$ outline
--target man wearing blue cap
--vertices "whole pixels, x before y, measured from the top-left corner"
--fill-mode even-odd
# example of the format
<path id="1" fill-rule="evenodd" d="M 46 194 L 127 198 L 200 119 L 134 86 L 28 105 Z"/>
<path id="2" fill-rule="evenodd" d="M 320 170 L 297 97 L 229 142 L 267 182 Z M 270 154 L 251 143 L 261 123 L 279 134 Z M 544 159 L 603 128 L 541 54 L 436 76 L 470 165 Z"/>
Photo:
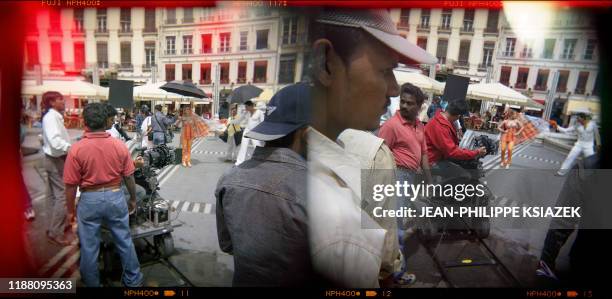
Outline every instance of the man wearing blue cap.
<path id="1" fill-rule="evenodd" d="M 216 215 L 219 244 L 223 251 L 233 255 L 235 268 L 233 280 L 233 286 L 306 286 L 312 283 L 311 265 L 307 233 L 308 229 L 306 214 L 306 153 L 305 136 L 310 117 L 310 89 L 307 84 L 301 83 L 282 88 L 271 100 L 266 112 L 265 120 L 247 133 L 247 137 L 265 142 L 265 147 L 256 147 L 252 158 L 226 172 L 218 182 L 215 194 L 217 201 Z"/>

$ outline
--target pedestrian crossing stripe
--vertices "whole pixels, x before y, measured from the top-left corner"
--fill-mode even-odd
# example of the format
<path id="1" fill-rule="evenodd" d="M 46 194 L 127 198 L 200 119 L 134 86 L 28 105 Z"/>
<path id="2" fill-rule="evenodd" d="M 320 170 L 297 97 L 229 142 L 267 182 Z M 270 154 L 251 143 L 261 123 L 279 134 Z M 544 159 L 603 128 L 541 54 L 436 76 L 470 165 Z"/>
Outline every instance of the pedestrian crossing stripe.
<path id="1" fill-rule="evenodd" d="M 517 156 L 528 159 L 533 160 L 537 160 L 543 162 L 545 162 L 551 164 L 561 164 L 561 162 L 560 161 L 556 161 L 539 157 L 530 156 L 522 154 L 518 154 Z"/>
<path id="2" fill-rule="evenodd" d="M 228 152 L 222 151 L 216 151 L 200 150 L 196 150 L 191 153 L 198 154 L 215 155 L 226 155 L 227 153 Z"/>
<path id="3" fill-rule="evenodd" d="M 213 203 L 199 203 L 184 201 L 176 200 L 178 201 L 171 201 L 171 206 L 172 210 L 176 211 L 194 213 L 211 214 L 214 212 L 214 208 L 215 204 Z"/>

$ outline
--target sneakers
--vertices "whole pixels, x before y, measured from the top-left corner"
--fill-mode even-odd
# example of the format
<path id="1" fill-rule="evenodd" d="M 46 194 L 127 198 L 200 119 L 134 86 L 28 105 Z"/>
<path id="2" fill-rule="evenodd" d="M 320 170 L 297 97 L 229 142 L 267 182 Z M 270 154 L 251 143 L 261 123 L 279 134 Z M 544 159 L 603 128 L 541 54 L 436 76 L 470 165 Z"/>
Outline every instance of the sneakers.
<path id="1" fill-rule="evenodd" d="M 408 285 L 412 284 L 416 282 L 416 278 L 415 274 L 411 274 L 403 272 L 404 273 L 400 272 L 401 273 L 397 273 L 393 276 L 397 275 L 398 276 L 394 277 L 394 282 L 399 285 Z"/>
<path id="2" fill-rule="evenodd" d="M 35 213 L 33 209 L 31 207 L 24 212 L 25 219 L 28 221 L 31 221 L 35 219 Z"/>
<path id="3" fill-rule="evenodd" d="M 541 260 L 539 263 L 538 267 L 536 271 L 536 275 L 546 277 L 551 279 L 558 280 L 558 279 L 552 270 L 547 264 L 547 263 Z"/>

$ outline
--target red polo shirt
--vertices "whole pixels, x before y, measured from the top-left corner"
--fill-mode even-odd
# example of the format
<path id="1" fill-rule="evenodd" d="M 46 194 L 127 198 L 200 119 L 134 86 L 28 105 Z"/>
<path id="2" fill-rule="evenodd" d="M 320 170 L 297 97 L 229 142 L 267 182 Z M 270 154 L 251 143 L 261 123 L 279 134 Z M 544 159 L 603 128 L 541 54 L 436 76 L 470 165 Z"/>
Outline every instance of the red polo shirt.
<path id="1" fill-rule="evenodd" d="M 383 124 L 379 131 L 379 137 L 384 139 L 386 144 L 391 150 L 394 156 L 396 165 L 405 168 L 411 169 L 417 171 L 421 165 L 422 155 L 427 153 L 427 146 L 424 134 L 424 126 L 417 118 L 414 123 L 410 123 L 403 118 L 398 111 L 395 115 Z"/>
<path id="2" fill-rule="evenodd" d="M 431 165 L 433 165 L 439 161 L 451 158 L 459 160 L 469 160 L 475 158 L 479 152 L 478 150 L 470 150 L 461 148 L 458 146 L 459 142 L 457 135 L 456 128 L 442 115 L 441 111 L 438 111 L 432 120 L 429 121 L 425 127 L 425 135 L 428 152 L 428 158 Z"/>
<path id="3" fill-rule="evenodd" d="M 81 187 L 87 187 L 104 184 L 115 183 L 120 184 L 122 177 L 132 175 L 135 169 L 132 159 L 127 147 L 120 140 L 113 138 L 106 132 L 86 132 L 83 139 L 72 146 L 68 153 L 64 168 L 64 183 L 70 185 L 77 185 Z"/>

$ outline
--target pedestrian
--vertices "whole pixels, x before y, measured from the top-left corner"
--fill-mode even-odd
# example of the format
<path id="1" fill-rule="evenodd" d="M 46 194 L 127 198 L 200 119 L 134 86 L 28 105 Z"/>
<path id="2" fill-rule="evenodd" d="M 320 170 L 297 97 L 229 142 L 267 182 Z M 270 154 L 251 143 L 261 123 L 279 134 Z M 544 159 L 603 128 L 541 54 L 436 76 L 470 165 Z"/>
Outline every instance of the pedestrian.
<path id="1" fill-rule="evenodd" d="M 134 118 L 135 122 L 135 130 L 137 133 L 137 140 L 138 142 L 142 142 L 142 132 L 140 129 L 144 120 L 146 116 L 146 112 L 148 112 L 148 106 L 146 105 L 142 105 L 138 110 Z"/>
<path id="2" fill-rule="evenodd" d="M 275 108 L 262 123 L 250 130 L 248 138 L 265 141 L 265 147 L 256 147 L 252 158 L 238 166 L 230 169 L 219 179 L 215 193 L 217 210 L 216 215 L 219 246 L 223 251 L 233 255 L 234 265 L 233 286 L 282 287 L 302 287 L 311 285 L 313 281 L 312 268 L 309 251 L 307 210 L 306 203 L 306 132 L 310 117 L 310 93 L 308 84 L 288 85 L 271 98 L 270 106 Z"/>
<path id="3" fill-rule="evenodd" d="M 406 83 L 401 86 L 400 97 L 400 108 L 398 113 L 381 127 L 379 135 L 389 147 L 393 154 L 397 168 L 397 180 L 411 184 L 416 183 L 417 175 L 422 175 L 425 179 L 426 183 L 432 183 L 431 173 L 427 155 L 427 146 L 425 138 L 424 127 L 418 119 L 418 114 L 425 99 L 425 96 L 419 88 L 409 83 Z M 405 242 L 404 236 L 407 228 L 403 222 L 404 219 L 398 218 L 399 232 L 399 240 L 400 248 L 404 254 L 404 263 L 402 266 L 402 272 L 395 276 L 399 278 L 403 276 L 407 270 L 406 259 L 410 256 L 407 253 L 413 254 L 418 246 L 413 233 L 409 242 Z M 409 207 L 410 201 L 405 198 L 401 198 L 398 207 Z"/>
<path id="4" fill-rule="evenodd" d="M 167 140 L 166 136 L 169 132 L 168 127 L 176 121 L 173 117 L 162 114 L 162 105 L 155 105 L 155 111 L 151 118 L 151 124 L 153 135 L 153 145 L 155 146 L 171 142 L 171 140 Z"/>
<path id="5" fill-rule="evenodd" d="M 116 138 L 122 141 L 130 141 L 131 139 L 120 126 L 120 117 L 118 117 L 118 113 L 116 109 L 112 105 L 108 103 L 104 103 L 106 109 L 111 122 L 110 127 L 105 131 L 108 133 L 114 138 Z"/>
<path id="6" fill-rule="evenodd" d="M 132 287 L 142 286 L 143 278 L 131 235 L 129 223 L 129 215 L 135 211 L 136 207 L 135 181 L 133 175 L 135 168 L 130 154 L 126 146 L 120 141 L 110 136 L 105 130 L 108 124 L 108 111 L 104 104 L 98 103 L 91 103 L 86 106 L 83 112 L 86 129 L 85 137 L 72 147 L 67 157 L 64 178 L 68 208 L 68 219 L 73 219 L 75 212 L 74 208 L 77 186 L 81 192 L 76 212 L 80 245 L 80 272 L 84 284 L 89 287 L 100 287 L 98 264 L 99 247 L 101 242 L 100 235 L 101 223 L 105 222 L 113 237 L 113 241 L 122 261 L 123 271 L 122 281 L 125 286 Z M 129 203 L 124 197 L 121 187 L 122 180 L 124 180 L 130 195 Z"/>
<path id="7" fill-rule="evenodd" d="M 514 144 L 515 144 L 516 136 L 519 136 L 523 132 L 524 127 L 518 119 L 515 111 L 509 110 L 507 113 L 507 118 L 499 124 L 498 129 L 501 133 L 500 141 L 501 151 L 501 167 L 509 168 L 512 161 L 512 152 Z"/>
<path id="8" fill-rule="evenodd" d="M 239 165 L 250 158 L 255 147 L 259 147 L 263 146 L 263 142 L 256 140 L 252 140 L 246 136 L 250 130 L 259 124 L 264 120 L 265 114 L 265 104 L 262 102 L 258 102 L 256 107 L 253 102 L 247 101 L 247 105 L 246 103 L 245 106 L 250 114 L 243 134 L 241 144 L 240 142 L 240 147 L 235 165 Z"/>
<path id="9" fill-rule="evenodd" d="M 63 112 L 65 108 L 65 103 L 63 97 L 59 92 L 50 91 L 43 94 L 43 103 L 46 111 L 43 116 L 42 122 L 44 162 L 44 166 L 47 176 L 48 197 L 51 209 L 50 213 L 50 221 L 46 235 L 50 241 L 59 245 L 68 246 L 72 238 L 70 235 L 66 235 L 66 231 L 70 230 L 69 223 L 66 222 L 66 206 L 65 187 L 62 177 L 64 173 L 64 165 L 66 157 L 71 146 L 69 134 L 64 124 Z"/>
<path id="10" fill-rule="evenodd" d="M 230 111 L 229 116 L 227 120 L 227 141 L 228 147 L 226 153 L 225 161 L 235 162 L 236 158 L 236 148 L 237 148 L 235 140 L 234 135 L 242 130 L 240 125 L 241 121 L 241 117 L 238 117 L 237 110 L 237 105 L 235 104 L 230 107 Z"/>
<path id="11" fill-rule="evenodd" d="M 177 120 L 176 124 L 181 126 L 181 136 L 182 158 L 182 163 L 183 167 L 191 167 L 191 159 L 192 141 L 196 138 L 204 137 L 208 135 L 208 127 L 202 119 L 198 115 L 193 113 L 190 106 L 188 106 L 183 109 L 183 113 L 181 117 Z"/>
<path id="12" fill-rule="evenodd" d="M 596 123 L 592 121 L 590 115 L 583 113 L 577 113 L 576 124 L 567 128 L 564 128 L 555 124 L 555 129 L 561 132 L 566 133 L 576 132 L 577 136 L 577 140 L 574 144 L 568 155 L 562 164 L 560 169 L 556 173 L 557 176 L 562 176 L 566 175 L 573 165 L 578 156 L 583 155 L 585 158 L 595 154 L 594 147 L 594 142 L 599 149 L 600 145 L 601 145 L 599 132 Z"/>
<path id="13" fill-rule="evenodd" d="M 151 114 L 148 110 L 148 109 L 144 111 L 144 115 L 145 117 L 141 125 L 138 129 L 140 130 L 142 136 L 141 147 L 143 149 L 152 148 L 153 146 L 153 139 L 152 122 L 152 118 Z"/>
<path id="14" fill-rule="evenodd" d="M 432 102 L 430 106 L 428 107 L 427 114 L 429 120 L 430 120 L 434 117 L 438 110 L 442 110 L 441 100 L 439 96 L 435 96 L 432 100 Z"/>
<path id="15" fill-rule="evenodd" d="M 364 10 L 324 9 L 314 19 L 309 30 L 312 40 L 312 64 L 313 96 L 312 125 L 308 130 L 308 206 L 310 247 L 314 269 L 327 283 L 339 287 L 356 287 L 365 288 L 378 287 L 381 269 L 387 231 L 374 221 L 361 207 L 361 162 L 335 140 L 346 129 L 370 131 L 378 128 L 381 116 L 385 113 L 392 97 L 399 96 L 399 87 L 392 72 L 400 61 L 407 64 L 424 63 L 433 64 L 437 60 L 425 51 L 400 36 L 387 10 Z M 362 220 L 373 224 L 371 229 L 362 229 Z"/>

